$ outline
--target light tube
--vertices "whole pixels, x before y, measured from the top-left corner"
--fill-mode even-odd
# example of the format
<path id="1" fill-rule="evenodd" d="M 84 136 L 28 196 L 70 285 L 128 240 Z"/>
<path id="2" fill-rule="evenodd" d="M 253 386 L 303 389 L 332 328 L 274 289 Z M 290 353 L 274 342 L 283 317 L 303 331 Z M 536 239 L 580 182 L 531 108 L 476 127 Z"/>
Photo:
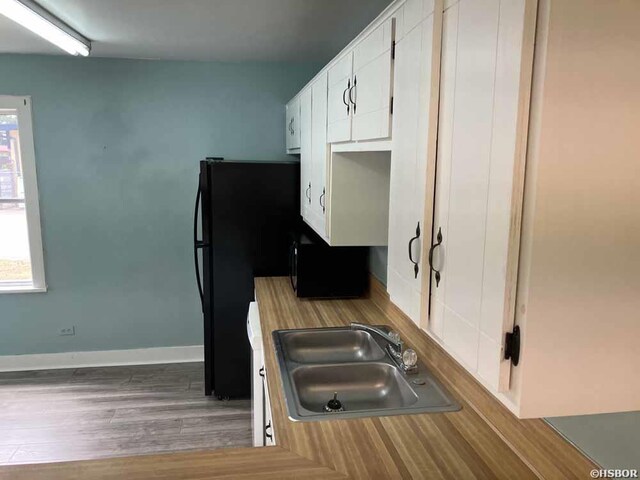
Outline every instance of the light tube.
<path id="1" fill-rule="evenodd" d="M 89 56 L 90 45 L 85 44 L 18 0 L 0 0 L 0 13 L 72 55 L 76 55 Z"/>

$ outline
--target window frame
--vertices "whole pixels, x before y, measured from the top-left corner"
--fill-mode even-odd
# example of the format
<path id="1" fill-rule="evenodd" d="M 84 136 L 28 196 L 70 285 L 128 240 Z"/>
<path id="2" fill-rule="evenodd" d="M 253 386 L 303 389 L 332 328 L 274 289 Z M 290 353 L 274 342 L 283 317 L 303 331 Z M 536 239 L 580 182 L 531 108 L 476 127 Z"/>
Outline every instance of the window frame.
<path id="1" fill-rule="evenodd" d="M 17 112 L 20 137 L 19 144 L 22 167 L 24 190 L 24 200 L 27 223 L 30 257 L 32 276 L 32 281 L 0 282 L 0 294 L 13 293 L 46 292 L 47 288 L 45 275 L 43 245 L 42 240 L 38 188 L 37 183 L 35 150 L 33 133 L 31 100 L 31 96 L 16 96 L 0 95 L 0 113 L 4 110 L 11 110 Z"/>

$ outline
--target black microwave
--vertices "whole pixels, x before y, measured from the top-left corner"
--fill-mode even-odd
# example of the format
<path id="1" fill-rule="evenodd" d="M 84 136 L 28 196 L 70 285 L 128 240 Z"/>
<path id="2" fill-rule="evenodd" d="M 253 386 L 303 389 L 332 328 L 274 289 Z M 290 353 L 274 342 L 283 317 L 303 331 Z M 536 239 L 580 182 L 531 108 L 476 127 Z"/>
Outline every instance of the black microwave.
<path id="1" fill-rule="evenodd" d="M 362 297 L 368 290 L 369 285 L 368 256 L 369 252 L 367 247 L 331 247 L 322 239 L 313 232 L 298 232 L 290 235 L 290 253 L 289 264 L 291 285 L 298 298 L 349 298 Z"/>

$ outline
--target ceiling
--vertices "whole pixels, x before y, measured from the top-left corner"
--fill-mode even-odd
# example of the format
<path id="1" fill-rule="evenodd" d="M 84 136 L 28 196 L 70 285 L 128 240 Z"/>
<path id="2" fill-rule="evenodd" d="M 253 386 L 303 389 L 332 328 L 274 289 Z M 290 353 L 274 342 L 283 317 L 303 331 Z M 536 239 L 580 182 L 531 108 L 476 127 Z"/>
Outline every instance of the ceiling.
<path id="1" fill-rule="evenodd" d="M 309 61 L 326 62 L 338 52 L 389 4 L 391 0 L 38 0 L 41 5 L 93 42 L 92 56 L 176 60 L 261 61 Z M 61 50 L 0 15 L 0 53 L 65 54 Z"/>

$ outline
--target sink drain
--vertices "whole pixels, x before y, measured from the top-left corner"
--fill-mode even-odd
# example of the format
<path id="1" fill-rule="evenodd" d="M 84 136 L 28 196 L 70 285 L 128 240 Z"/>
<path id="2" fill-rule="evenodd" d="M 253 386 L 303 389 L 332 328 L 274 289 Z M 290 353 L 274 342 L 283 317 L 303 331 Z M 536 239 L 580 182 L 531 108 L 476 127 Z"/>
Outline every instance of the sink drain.
<path id="1" fill-rule="evenodd" d="M 332 399 L 328 401 L 328 402 L 324 407 L 324 412 L 329 413 L 343 412 L 344 410 L 342 403 L 337 399 L 337 392 L 334 392 L 334 395 Z"/>

